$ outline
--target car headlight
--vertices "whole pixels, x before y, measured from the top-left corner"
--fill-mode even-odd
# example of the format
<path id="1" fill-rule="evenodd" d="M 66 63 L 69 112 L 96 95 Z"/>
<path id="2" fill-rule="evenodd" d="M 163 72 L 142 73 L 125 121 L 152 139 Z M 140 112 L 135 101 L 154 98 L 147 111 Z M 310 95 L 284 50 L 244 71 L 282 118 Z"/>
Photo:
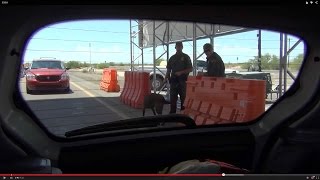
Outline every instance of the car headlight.
<path id="1" fill-rule="evenodd" d="M 63 73 L 61 76 L 61 80 L 68 80 L 69 78 L 68 74 L 67 73 Z"/>
<path id="2" fill-rule="evenodd" d="M 29 72 L 26 76 L 26 79 L 29 80 L 34 80 L 36 77 L 34 74 L 30 73 Z"/>

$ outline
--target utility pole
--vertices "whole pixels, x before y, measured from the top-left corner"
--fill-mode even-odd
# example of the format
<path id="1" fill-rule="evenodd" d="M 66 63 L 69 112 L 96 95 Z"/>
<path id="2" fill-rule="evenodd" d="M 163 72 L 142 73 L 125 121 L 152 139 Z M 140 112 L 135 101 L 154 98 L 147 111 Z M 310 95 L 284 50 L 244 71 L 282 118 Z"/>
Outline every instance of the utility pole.
<path id="1" fill-rule="evenodd" d="M 90 68 L 92 66 L 91 63 L 91 43 L 89 43 L 89 48 L 90 58 L 89 56 L 90 64 Z"/>
<path id="2" fill-rule="evenodd" d="M 258 30 L 258 36 L 257 34 L 258 38 L 258 68 L 260 73 L 261 71 L 261 29 Z"/>

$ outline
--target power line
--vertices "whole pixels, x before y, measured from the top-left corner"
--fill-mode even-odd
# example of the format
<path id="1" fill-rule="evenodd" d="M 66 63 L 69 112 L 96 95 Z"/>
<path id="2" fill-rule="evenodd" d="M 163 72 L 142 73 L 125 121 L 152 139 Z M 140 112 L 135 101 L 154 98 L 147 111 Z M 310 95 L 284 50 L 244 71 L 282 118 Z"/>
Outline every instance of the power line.
<path id="1" fill-rule="evenodd" d="M 119 32 L 103 30 L 86 29 L 78 28 L 66 28 L 50 27 L 46 27 L 52 29 L 70 30 L 86 31 L 97 32 L 102 32 L 117 33 L 126 34 L 130 34 L 130 32 L 120 32 L 119 30 Z M 234 40 L 248 40 L 257 41 L 257 39 L 250 39 L 234 38 L 227 38 L 220 36 L 215 38 L 220 38 Z M 262 41 L 279 41 L 281 40 L 275 39 L 262 39 Z M 171 35 L 174 37 L 184 37 L 186 36 L 180 35 Z M 143 34 L 146 35 L 153 35 L 152 33 L 146 33 L 148 34 Z M 155 34 L 155 35 L 160 36 L 164 35 L 162 34 Z"/>
<path id="2" fill-rule="evenodd" d="M 87 51 L 83 50 L 85 51 L 80 51 L 64 50 L 55 50 L 45 49 L 47 50 L 43 49 L 27 49 L 27 51 L 38 51 L 51 52 L 49 51 L 54 52 L 67 52 L 82 53 L 88 53 L 90 52 L 89 50 Z M 117 54 L 121 53 L 126 54 L 131 54 L 128 52 L 114 52 L 98 51 L 91 51 L 92 54 L 93 53 L 119 53 Z"/>
<path id="3" fill-rule="evenodd" d="M 114 42 L 98 41 L 94 41 L 84 40 L 80 40 L 64 39 L 59 39 L 43 38 L 33 38 L 31 39 L 38 40 L 42 40 L 57 41 L 69 41 L 80 42 L 84 42 L 88 43 L 92 42 L 99 43 L 105 43 L 118 44 L 116 43 L 121 44 L 131 44 L 128 42 Z"/>
<path id="4" fill-rule="evenodd" d="M 26 49 L 26 51 L 30 51 L 47 52 L 57 52 L 74 53 L 88 53 L 90 52 L 90 50 L 77 51 L 75 50 L 61 50 L 45 49 Z M 115 54 L 130 54 L 130 52 L 112 52 L 108 51 L 110 52 L 104 51 L 91 51 L 91 52 L 91 53 L 95 53 L 97 54 L 102 53 L 102 54 L 106 53 L 106 54 L 110 53 Z M 244 55 L 223 55 L 226 56 L 246 56 Z M 143 54 L 154 54 L 152 53 L 146 52 Z"/>
<path id="5" fill-rule="evenodd" d="M 48 27 L 46 28 L 55 29 L 70 30 L 84 31 L 99 32 L 103 32 L 116 33 L 129 34 L 129 32 L 116 32 L 112 31 L 98 30 L 88 29 L 74 28 L 64 28 L 52 27 Z"/>
<path id="6" fill-rule="evenodd" d="M 239 57 L 254 57 L 256 55 L 250 55 L 252 56 L 246 55 L 226 55 L 220 54 L 220 55 L 225 57 L 226 56 Z"/>
<path id="7" fill-rule="evenodd" d="M 73 28 L 65 28 L 51 27 L 47 27 L 53 29 L 71 30 L 85 31 L 98 32 L 102 32 L 117 33 L 126 34 L 130 34 L 130 32 L 118 32 L 114 31 L 98 30 L 89 29 Z M 227 38 L 223 37 L 219 36 L 221 37 L 217 37 L 215 38 L 220 38 L 234 40 L 248 40 L 257 41 L 257 39 L 249 39 L 233 38 Z M 271 39 L 262 39 L 262 41 L 279 41 L 281 40 Z M 172 35 L 172 37 L 184 37 L 185 39 L 185 36 L 181 35 Z M 146 35 L 153 35 L 152 33 L 146 33 L 148 34 L 143 34 Z M 160 36 L 164 35 L 162 34 L 155 34 L 155 35 Z"/>

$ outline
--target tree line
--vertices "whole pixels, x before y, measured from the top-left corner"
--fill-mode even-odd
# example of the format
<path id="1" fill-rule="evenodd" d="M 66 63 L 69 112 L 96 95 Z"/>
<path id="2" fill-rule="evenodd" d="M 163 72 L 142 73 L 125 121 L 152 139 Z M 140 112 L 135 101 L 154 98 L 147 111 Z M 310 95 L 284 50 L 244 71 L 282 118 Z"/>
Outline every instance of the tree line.
<path id="1" fill-rule="evenodd" d="M 119 63 L 111 62 L 97 63 L 93 63 L 90 65 L 89 63 L 77 61 L 76 60 L 72 60 L 65 63 L 65 66 L 70 68 L 73 69 L 82 68 L 91 67 L 99 69 L 108 68 L 112 66 L 129 66 L 132 64 L 126 63 Z M 156 65 L 159 66 L 161 62 L 166 60 L 161 58 L 156 60 Z M 147 65 L 149 64 L 144 64 Z"/>
<path id="2" fill-rule="evenodd" d="M 264 70 L 278 70 L 280 69 L 279 65 L 279 61 L 280 61 L 278 56 L 269 54 L 270 53 L 267 53 L 261 56 L 261 69 Z M 299 54 L 299 55 L 294 58 L 295 59 L 290 59 L 288 63 L 288 68 L 294 70 L 298 70 L 300 67 L 302 63 L 304 57 L 303 54 Z M 255 56 L 254 59 L 249 59 L 248 62 L 242 64 L 241 67 L 243 69 L 248 69 L 253 67 L 257 68 L 258 64 L 258 56 Z"/>
<path id="3" fill-rule="evenodd" d="M 275 55 L 272 55 L 268 53 L 267 53 L 263 55 L 262 55 L 260 61 L 261 59 L 261 69 L 264 70 L 279 70 L 279 57 Z M 102 63 L 97 63 L 91 64 L 91 67 L 99 69 L 108 68 L 111 66 L 130 66 L 130 63 L 125 63 L 106 62 Z M 294 70 L 298 70 L 300 67 L 302 63 L 303 59 L 303 54 L 299 54 L 299 55 L 292 59 L 288 62 L 288 68 Z M 257 69 L 258 67 L 258 56 L 256 56 L 252 59 L 249 59 L 247 62 L 243 63 L 238 63 L 235 65 L 240 65 L 242 69 L 248 69 L 253 68 Z M 90 63 L 82 62 L 74 60 L 66 63 L 65 62 L 65 66 L 74 69 L 79 68 L 90 67 Z M 156 60 L 156 66 L 160 65 L 161 61 L 166 61 L 165 59 L 161 58 Z M 147 65 L 149 64 L 144 64 Z"/>
<path id="4" fill-rule="evenodd" d="M 126 66 L 131 64 L 118 63 L 112 62 L 97 63 L 93 63 L 90 65 L 89 63 L 83 62 L 83 63 L 79 61 L 73 60 L 68 62 L 67 63 L 66 61 L 65 66 L 70 68 L 73 69 L 89 67 L 91 66 L 91 67 L 99 69 L 108 68 L 111 66 Z"/>

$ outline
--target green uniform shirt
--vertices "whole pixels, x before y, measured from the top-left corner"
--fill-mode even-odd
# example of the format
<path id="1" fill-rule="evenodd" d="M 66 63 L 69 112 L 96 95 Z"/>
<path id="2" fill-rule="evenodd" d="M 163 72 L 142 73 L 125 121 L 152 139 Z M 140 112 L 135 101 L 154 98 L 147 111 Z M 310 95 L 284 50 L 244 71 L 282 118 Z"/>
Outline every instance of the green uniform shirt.
<path id="1" fill-rule="evenodd" d="M 171 69 L 171 76 L 175 74 L 173 73 L 180 71 L 190 68 L 192 68 L 192 63 L 190 58 L 187 54 L 183 53 L 176 53 L 175 55 L 171 56 L 169 60 L 167 65 L 167 69 L 170 71 Z"/>
<path id="2" fill-rule="evenodd" d="M 217 53 L 213 52 L 213 54 L 207 58 L 207 71 L 206 75 L 208 76 L 215 77 L 225 77 L 225 66 L 223 61 L 222 60 L 222 59 Z"/>

